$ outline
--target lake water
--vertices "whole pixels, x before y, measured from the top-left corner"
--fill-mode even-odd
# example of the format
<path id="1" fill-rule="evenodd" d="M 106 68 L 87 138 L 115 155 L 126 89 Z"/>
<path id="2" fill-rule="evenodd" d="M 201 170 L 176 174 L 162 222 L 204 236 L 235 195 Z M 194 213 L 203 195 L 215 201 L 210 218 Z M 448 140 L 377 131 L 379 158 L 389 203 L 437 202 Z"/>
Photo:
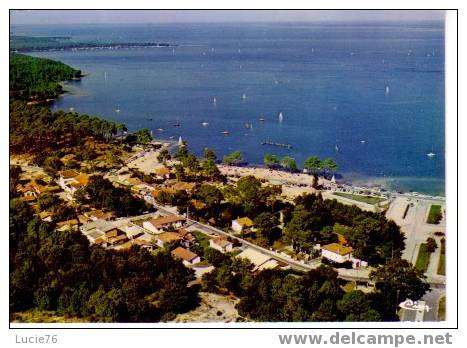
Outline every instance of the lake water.
<path id="1" fill-rule="evenodd" d="M 55 102 L 53 109 L 69 109 L 122 122 L 132 130 L 144 127 L 153 131 L 154 137 L 164 139 L 186 139 L 191 149 L 200 155 L 205 147 L 213 148 L 219 157 L 234 150 L 242 150 L 248 163 L 262 163 L 265 153 L 293 156 L 300 165 L 308 155 L 335 158 L 344 180 L 381 184 L 391 189 L 440 194 L 444 192 L 445 157 L 444 152 L 444 31 L 442 23 L 342 24 L 302 24 L 194 24 L 160 25 L 32 26 L 12 27 L 12 33 L 35 35 L 71 35 L 75 40 L 127 42 L 147 41 L 168 42 L 178 45 L 174 48 L 154 48 L 121 50 L 41 52 L 34 55 L 62 61 L 88 74 L 81 81 L 69 83 L 73 93 L 67 94 Z M 260 145 L 264 141 L 292 144 L 293 148 L 289 149 Z M 430 159 L 426 154 L 432 151 L 437 154 Z M 230 135 L 224 136 L 221 131 L 228 131 Z"/>

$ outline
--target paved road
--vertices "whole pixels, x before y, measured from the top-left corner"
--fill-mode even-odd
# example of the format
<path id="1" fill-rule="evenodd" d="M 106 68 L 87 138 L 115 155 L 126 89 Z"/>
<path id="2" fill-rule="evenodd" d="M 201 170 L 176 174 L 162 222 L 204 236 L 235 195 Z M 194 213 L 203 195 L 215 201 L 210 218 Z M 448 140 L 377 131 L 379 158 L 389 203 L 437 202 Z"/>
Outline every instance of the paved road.
<path id="1" fill-rule="evenodd" d="M 421 243 L 425 242 L 428 237 L 434 237 L 440 246 L 438 237 L 434 236 L 434 232 L 446 232 L 446 224 L 444 219 L 438 224 L 428 224 L 426 221 L 430 205 L 435 201 L 416 198 L 398 197 L 393 200 L 386 214 L 386 218 L 394 220 L 401 228 L 401 231 L 405 233 L 406 239 L 406 247 L 403 253 L 404 258 L 414 264 L 416 263 L 419 247 Z M 429 270 L 429 275 L 435 275 L 435 269 L 437 270 L 437 259 L 433 254 L 431 259 L 434 264 Z M 411 205 L 406 216 L 403 220 L 403 214 L 407 205 Z M 444 208 L 444 203 L 439 202 Z"/>
<path id="2" fill-rule="evenodd" d="M 190 224 L 189 229 L 192 230 L 198 230 L 206 234 L 211 236 L 214 234 L 221 235 L 235 239 L 253 249 L 272 258 L 282 261 L 299 270 L 304 271 L 308 271 L 317 268 L 322 263 L 318 260 L 315 260 L 308 264 L 295 260 L 290 257 L 259 246 L 217 228 L 204 224 L 198 222 L 194 220 L 188 219 Z M 366 269 L 337 269 L 340 279 L 350 280 L 368 281 L 370 270 Z M 429 283 L 435 286 L 444 286 L 444 277 L 434 277 L 427 279 Z M 159 210 L 167 214 L 172 214 L 175 213 L 166 207 L 155 204 L 155 207 Z"/>
<path id="3" fill-rule="evenodd" d="M 425 312 L 423 321 L 438 321 L 437 315 L 438 311 L 438 305 L 440 297 L 442 297 L 446 292 L 445 288 L 441 287 L 432 287 L 432 290 L 428 293 L 422 298 L 430 308 L 428 312 Z"/>

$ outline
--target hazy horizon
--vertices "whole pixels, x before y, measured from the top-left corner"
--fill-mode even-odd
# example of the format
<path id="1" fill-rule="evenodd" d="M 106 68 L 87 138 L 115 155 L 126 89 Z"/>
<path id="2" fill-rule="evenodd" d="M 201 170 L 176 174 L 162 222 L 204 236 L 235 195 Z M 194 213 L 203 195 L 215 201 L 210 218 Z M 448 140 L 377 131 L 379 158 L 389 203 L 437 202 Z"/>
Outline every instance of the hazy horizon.
<path id="1" fill-rule="evenodd" d="M 49 25 L 72 24 L 147 24 L 180 23 L 244 23 L 249 22 L 266 23 L 275 22 L 279 23 L 302 22 L 318 23 L 329 22 L 340 22 L 344 23 L 361 22 L 408 22 L 443 21 L 445 12 L 440 10 L 10 10 L 10 25 Z"/>

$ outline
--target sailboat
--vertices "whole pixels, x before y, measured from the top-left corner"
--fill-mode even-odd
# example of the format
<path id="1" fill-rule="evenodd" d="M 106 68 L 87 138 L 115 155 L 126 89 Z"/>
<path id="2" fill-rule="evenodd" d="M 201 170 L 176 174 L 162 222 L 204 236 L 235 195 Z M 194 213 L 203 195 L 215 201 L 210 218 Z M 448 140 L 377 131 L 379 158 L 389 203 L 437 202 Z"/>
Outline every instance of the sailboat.
<path id="1" fill-rule="evenodd" d="M 243 94 L 242 96 L 242 100 L 245 100 L 246 98 L 246 94 Z"/>
<path id="2" fill-rule="evenodd" d="M 335 151 L 338 152 L 339 150 L 339 148 L 337 144 L 335 146 Z"/>
<path id="3" fill-rule="evenodd" d="M 389 94 L 389 87 L 387 84 L 385 90 L 386 95 Z"/>
<path id="4" fill-rule="evenodd" d="M 259 120 L 259 121 L 264 122 L 265 120 L 265 118 L 264 117 L 260 117 Z"/>
<path id="5" fill-rule="evenodd" d="M 206 127 L 206 125 L 207 127 L 209 123 L 207 122 L 202 122 L 202 126 Z"/>
<path id="6" fill-rule="evenodd" d="M 212 102 L 215 106 L 217 102 L 217 101 L 216 97 L 215 96 L 212 100 Z"/>
<path id="7" fill-rule="evenodd" d="M 283 120 L 283 115 L 281 111 L 278 116 L 279 122 L 282 122 Z"/>
<path id="8" fill-rule="evenodd" d="M 115 110 L 116 113 L 119 113 L 120 111 L 119 106 L 117 106 L 117 108 Z"/>
<path id="9" fill-rule="evenodd" d="M 178 145 L 181 146 L 183 145 L 183 141 L 181 136 L 180 136 L 178 141 Z"/>
<path id="10" fill-rule="evenodd" d="M 436 152 L 435 154 L 432 146 L 432 150 L 426 154 L 428 158 L 432 158 L 436 156 Z"/>
<path id="11" fill-rule="evenodd" d="M 107 74 L 108 73 L 104 72 L 104 79 L 106 82 L 107 78 Z"/>

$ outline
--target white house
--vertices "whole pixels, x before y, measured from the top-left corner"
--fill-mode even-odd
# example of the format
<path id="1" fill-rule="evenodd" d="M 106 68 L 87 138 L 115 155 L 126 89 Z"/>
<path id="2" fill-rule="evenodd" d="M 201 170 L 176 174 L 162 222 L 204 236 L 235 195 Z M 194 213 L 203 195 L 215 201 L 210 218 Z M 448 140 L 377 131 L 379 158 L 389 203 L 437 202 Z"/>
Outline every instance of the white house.
<path id="1" fill-rule="evenodd" d="M 69 199 L 72 199 L 74 193 L 79 189 L 83 187 L 87 184 L 89 180 L 89 176 L 85 174 L 81 174 L 73 170 L 67 170 L 60 172 L 59 177 L 57 181 L 58 185 L 66 192 Z"/>
<path id="2" fill-rule="evenodd" d="M 153 219 L 143 222 L 143 227 L 154 233 L 160 233 L 164 231 L 164 228 L 169 228 L 169 227 L 177 229 L 183 226 L 185 218 L 175 215 L 169 215 L 167 216 L 161 217 Z"/>
<path id="3" fill-rule="evenodd" d="M 232 251 L 233 247 L 233 243 L 230 242 L 226 239 L 221 237 L 217 237 L 209 240 L 210 247 L 224 253 Z"/>
<path id="4" fill-rule="evenodd" d="M 239 218 L 232 221 L 232 228 L 235 232 L 239 233 L 243 231 L 245 229 L 249 228 L 253 226 L 253 222 L 250 218 L 246 217 L 241 217 L 243 218 Z"/>
<path id="5" fill-rule="evenodd" d="M 322 253 L 322 257 L 334 262 L 339 263 L 343 263 L 351 260 L 352 253 L 353 249 L 350 247 L 346 246 L 336 243 L 331 243 L 321 247 Z"/>
<path id="6" fill-rule="evenodd" d="M 239 258 L 243 258 L 247 259 L 254 265 L 253 272 L 257 271 L 261 271 L 265 269 L 270 269 L 281 268 L 283 269 L 287 267 L 287 265 L 277 260 L 254 249 L 250 248 L 247 248 L 235 257 Z"/>
<path id="7" fill-rule="evenodd" d="M 190 266 L 198 263 L 201 261 L 199 256 L 191 251 L 181 247 L 178 247 L 171 252 L 172 256 L 178 259 L 182 260 L 183 264 L 186 266 Z"/>

